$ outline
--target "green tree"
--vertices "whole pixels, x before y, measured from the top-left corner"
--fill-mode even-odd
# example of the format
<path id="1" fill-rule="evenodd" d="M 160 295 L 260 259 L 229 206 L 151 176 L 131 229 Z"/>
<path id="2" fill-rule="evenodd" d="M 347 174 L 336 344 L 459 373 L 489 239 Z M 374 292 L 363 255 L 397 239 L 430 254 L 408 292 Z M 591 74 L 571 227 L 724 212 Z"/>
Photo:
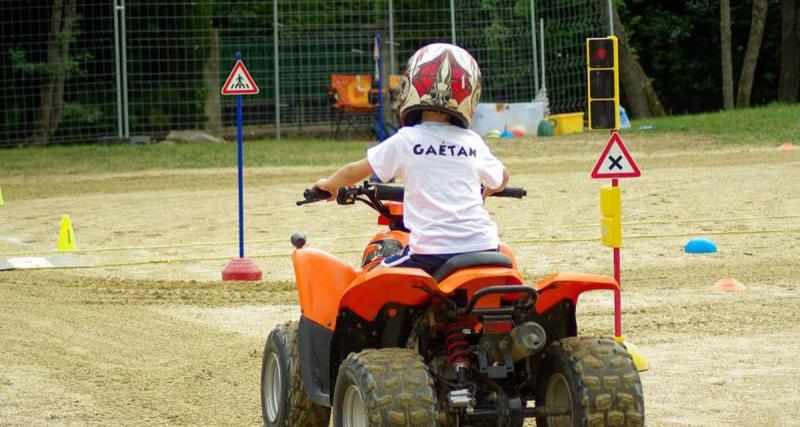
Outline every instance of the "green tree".
<path id="1" fill-rule="evenodd" d="M 780 74 L 778 90 L 778 100 L 785 102 L 797 102 L 800 88 L 800 1 L 796 0 L 780 0 L 781 28 L 781 59 Z"/>
<path id="2" fill-rule="evenodd" d="M 48 143 L 58 127 L 64 112 L 64 89 L 66 78 L 78 72 L 78 64 L 75 58 L 69 55 L 70 44 L 75 40 L 77 30 L 76 0 L 53 0 L 47 44 L 47 63 L 34 63 L 26 60 L 25 52 L 20 50 L 11 50 L 11 54 L 13 67 L 21 72 L 43 76 L 43 80 L 38 110 L 29 143 L 36 145 L 43 145 Z"/>
<path id="3" fill-rule="evenodd" d="M 767 14 L 768 4 L 768 0 L 754 0 L 752 10 L 752 21 L 747 45 L 740 75 L 736 105 L 739 108 L 749 107 L 750 105 L 754 76 L 762 43 Z"/>

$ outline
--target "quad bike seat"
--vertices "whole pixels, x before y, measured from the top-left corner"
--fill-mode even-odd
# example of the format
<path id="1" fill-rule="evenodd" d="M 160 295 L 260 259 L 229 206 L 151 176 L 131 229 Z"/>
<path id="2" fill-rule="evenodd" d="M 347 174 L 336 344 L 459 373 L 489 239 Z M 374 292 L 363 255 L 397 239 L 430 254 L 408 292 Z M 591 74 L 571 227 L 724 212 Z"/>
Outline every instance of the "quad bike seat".
<path id="1" fill-rule="evenodd" d="M 474 252 L 455 256 L 451 258 L 441 266 L 434 272 L 433 277 L 437 282 L 440 282 L 458 270 L 470 267 L 481 266 L 497 266 L 511 268 L 513 267 L 511 259 L 503 253 L 487 251 L 488 252 Z"/>

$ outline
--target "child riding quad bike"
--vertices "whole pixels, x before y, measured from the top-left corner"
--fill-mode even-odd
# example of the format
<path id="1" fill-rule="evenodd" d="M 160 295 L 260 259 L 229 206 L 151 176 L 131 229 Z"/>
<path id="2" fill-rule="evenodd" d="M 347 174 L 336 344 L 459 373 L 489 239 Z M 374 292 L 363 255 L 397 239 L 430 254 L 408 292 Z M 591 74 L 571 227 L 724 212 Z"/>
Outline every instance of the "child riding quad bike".
<path id="1" fill-rule="evenodd" d="M 339 189 L 337 204 L 365 203 L 379 213 L 379 222 L 389 229 L 375 235 L 365 249 L 360 268 L 354 268 L 324 252 L 305 248 L 306 238 L 297 232 L 290 239 L 295 248 L 292 257 L 301 307 L 301 319 L 277 327 L 267 338 L 262 364 L 261 397 L 264 426 L 328 427 L 333 408 L 333 426 L 522 426 L 526 418 L 536 418 L 536 426 L 638 426 L 644 424 L 644 405 L 641 381 L 626 347 L 612 339 L 578 337 L 575 310 L 580 293 L 591 290 L 618 290 L 618 285 L 612 278 L 595 275 L 556 273 L 530 286 L 523 283 L 513 251 L 503 243 L 497 252 L 476 252 L 453 257 L 431 275 L 417 268 L 375 268 L 383 258 L 399 253 L 408 244 L 408 231 L 403 224 L 403 187 L 365 183 L 361 186 Z M 307 191 L 299 205 L 327 199 L 331 195 L 315 188 Z M 509 188 L 492 196 L 522 198 L 526 190 Z"/>

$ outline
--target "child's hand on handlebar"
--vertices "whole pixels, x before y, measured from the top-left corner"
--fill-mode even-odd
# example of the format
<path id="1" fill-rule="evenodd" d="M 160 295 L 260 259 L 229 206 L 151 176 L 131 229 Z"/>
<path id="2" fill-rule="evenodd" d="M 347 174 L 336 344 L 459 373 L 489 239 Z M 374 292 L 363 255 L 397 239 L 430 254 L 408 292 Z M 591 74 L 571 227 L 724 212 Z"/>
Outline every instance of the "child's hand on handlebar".
<path id="1" fill-rule="evenodd" d="M 504 167 L 503 172 L 503 177 L 501 185 L 499 187 L 492 189 L 487 186 L 483 186 L 482 195 L 484 201 L 493 194 L 498 193 L 506 189 L 509 179 L 509 175 L 506 169 Z"/>
<path id="2" fill-rule="evenodd" d="M 313 184 L 313 188 L 318 188 L 318 189 L 326 191 L 331 194 L 331 197 L 327 200 L 331 201 L 336 200 L 338 193 L 338 187 L 332 184 L 328 178 L 323 178 L 318 180 Z"/>
<path id="3" fill-rule="evenodd" d="M 503 188 L 493 189 L 487 188 L 489 187 L 484 187 L 482 192 L 482 196 L 484 201 L 493 194 L 499 192 L 503 190 Z"/>

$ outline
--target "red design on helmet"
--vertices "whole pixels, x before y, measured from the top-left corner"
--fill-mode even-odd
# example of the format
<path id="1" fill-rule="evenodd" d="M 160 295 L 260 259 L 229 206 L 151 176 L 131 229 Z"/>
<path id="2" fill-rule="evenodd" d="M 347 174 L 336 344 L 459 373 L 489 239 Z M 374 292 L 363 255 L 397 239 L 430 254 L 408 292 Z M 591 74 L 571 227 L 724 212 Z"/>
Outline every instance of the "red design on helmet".
<path id="1" fill-rule="evenodd" d="M 448 44 L 434 44 L 423 47 L 410 58 L 404 77 L 401 93 L 401 120 L 403 125 L 412 125 L 419 122 L 422 111 L 427 110 L 439 111 L 450 115 L 454 124 L 468 128 L 478 103 L 481 89 L 480 71 L 476 62 L 469 53 L 459 47 Z"/>

